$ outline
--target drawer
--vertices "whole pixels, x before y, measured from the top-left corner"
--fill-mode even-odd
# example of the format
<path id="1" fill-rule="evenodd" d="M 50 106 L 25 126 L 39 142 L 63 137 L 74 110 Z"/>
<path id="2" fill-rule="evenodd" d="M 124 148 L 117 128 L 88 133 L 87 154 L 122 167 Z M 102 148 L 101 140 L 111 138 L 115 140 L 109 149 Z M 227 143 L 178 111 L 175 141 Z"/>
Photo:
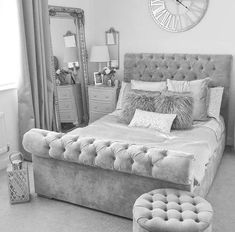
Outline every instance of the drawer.
<path id="1" fill-rule="evenodd" d="M 75 121 L 74 117 L 75 119 L 74 115 L 74 112 L 72 111 L 60 111 L 60 118 L 61 122 L 73 122 Z"/>
<path id="2" fill-rule="evenodd" d="M 97 111 L 101 112 L 108 113 L 112 112 L 114 110 L 114 106 L 110 103 L 103 102 L 97 101 L 90 101 L 89 103 L 90 111 Z"/>
<path id="3" fill-rule="evenodd" d="M 72 110 L 73 108 L 73 102 L 70 100 L 62 100 L 64 101 L 59 101 L 59 109 L 62 110 Z"/>
<path id="4" fill-rule="evenodd" d="M 90 115 L 88 116 L 90 116 L 89 123 L 91 123 L 97 120 L 106 115 L 106 113 L 98 112 L 94 112 L 90 111 Z"/>
<path id="5" fill-rule="evenodd" d="M 64 99 L 72 98 L 73 94 L 72 89 L 71 87 L 58 87 L 57 90 L 58 94 L 58 98 L 59 100 Z"/>
<path id="6" fill-rule="evenodd" d="M 114 92 L 112 90 L 108 90 L 102 91 L 96 89 L 92 89 L 92 91 L 90 88 L 89 93 L 89 98 L 92 99 L 104 101 L 112 101 L 114 96 L 115 96 Z"/>

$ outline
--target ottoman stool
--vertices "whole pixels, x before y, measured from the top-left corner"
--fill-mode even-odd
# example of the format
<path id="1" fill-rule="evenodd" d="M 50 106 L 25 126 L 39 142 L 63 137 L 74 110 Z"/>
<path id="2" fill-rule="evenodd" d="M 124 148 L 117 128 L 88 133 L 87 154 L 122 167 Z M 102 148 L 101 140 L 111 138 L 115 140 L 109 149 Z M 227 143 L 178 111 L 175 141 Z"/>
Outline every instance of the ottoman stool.
<path id="1" fill-rule="evenodd" d="M 136 201 L 133 208 L 133 232 L 212 232 L 212 224 L 213 210 L 210 204 L 206 200 L 201 197 L 197 196 L 192 193 L 184 191 L 172 189 L 157 189 L 145 194 L 141 195 Z"/>

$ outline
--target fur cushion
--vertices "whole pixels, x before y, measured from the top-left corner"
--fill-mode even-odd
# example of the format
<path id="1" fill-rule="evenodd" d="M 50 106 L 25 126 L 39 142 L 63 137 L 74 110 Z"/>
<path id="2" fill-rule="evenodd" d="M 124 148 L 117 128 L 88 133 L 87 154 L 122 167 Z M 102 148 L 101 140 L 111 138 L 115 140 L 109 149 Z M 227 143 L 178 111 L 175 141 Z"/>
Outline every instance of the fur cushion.
<path id="1" fill-rule="evenodd" d="M 162 93 L 159 97 L 155 99 L 155 112 L 159 113 L 170 114 L 175 114 L 177 115 L 173 123 L 172 128 L 173 129 L 186 129 L 191 128 L 193 121 L 193 100 L 194 102 L 192 95 L 189 93 L 179 93 L 167 91 L 166 92 L 162 92 Z"/>
<path id="2" fill-rule="evenodd" d="M 144 91 L 132 90 L 127 94 L 123 104 L 123 106 L 120 117 L 121 122 L 123 122 L 129 124 L 131 121 L 134 115 L 136 109 L 153 112 L 155 111 L 155 106 L 154 108 L 155 103 L 155 99 L 160 95 L 160 92 L 148 92 Z"/>

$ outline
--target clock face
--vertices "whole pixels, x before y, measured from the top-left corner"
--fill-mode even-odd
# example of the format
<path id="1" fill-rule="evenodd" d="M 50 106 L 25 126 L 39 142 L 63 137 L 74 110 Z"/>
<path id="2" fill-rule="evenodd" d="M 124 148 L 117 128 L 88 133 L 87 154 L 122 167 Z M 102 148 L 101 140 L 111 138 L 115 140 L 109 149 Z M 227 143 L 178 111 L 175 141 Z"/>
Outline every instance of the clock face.
<path id="1" fill-rule="evenodd" d="M 164 29 L 168 31 L 175 32 L 182 32 L 190 29 L 199 23 L 205 14 L 207 9 L 209 0 L 149 0 L 149 5 L 152 16 L 156 23 L 157 23 Z"/>

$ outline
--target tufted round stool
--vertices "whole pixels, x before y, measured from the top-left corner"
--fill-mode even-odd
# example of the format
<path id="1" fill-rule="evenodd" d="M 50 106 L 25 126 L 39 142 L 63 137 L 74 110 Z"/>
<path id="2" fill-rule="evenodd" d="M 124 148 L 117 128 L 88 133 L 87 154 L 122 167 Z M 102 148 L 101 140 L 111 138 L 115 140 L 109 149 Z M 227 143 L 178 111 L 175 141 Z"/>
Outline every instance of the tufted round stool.
<path id="1" fill-rule="evenodd" d="M 145 194 L 141 195 L 136 201 L 133 208 L 133 232 L 212 232 L 212 222 L 213 210 L 210 204 L 204 199 L 189 192 L 172 189 L 157 189 Z"/>

